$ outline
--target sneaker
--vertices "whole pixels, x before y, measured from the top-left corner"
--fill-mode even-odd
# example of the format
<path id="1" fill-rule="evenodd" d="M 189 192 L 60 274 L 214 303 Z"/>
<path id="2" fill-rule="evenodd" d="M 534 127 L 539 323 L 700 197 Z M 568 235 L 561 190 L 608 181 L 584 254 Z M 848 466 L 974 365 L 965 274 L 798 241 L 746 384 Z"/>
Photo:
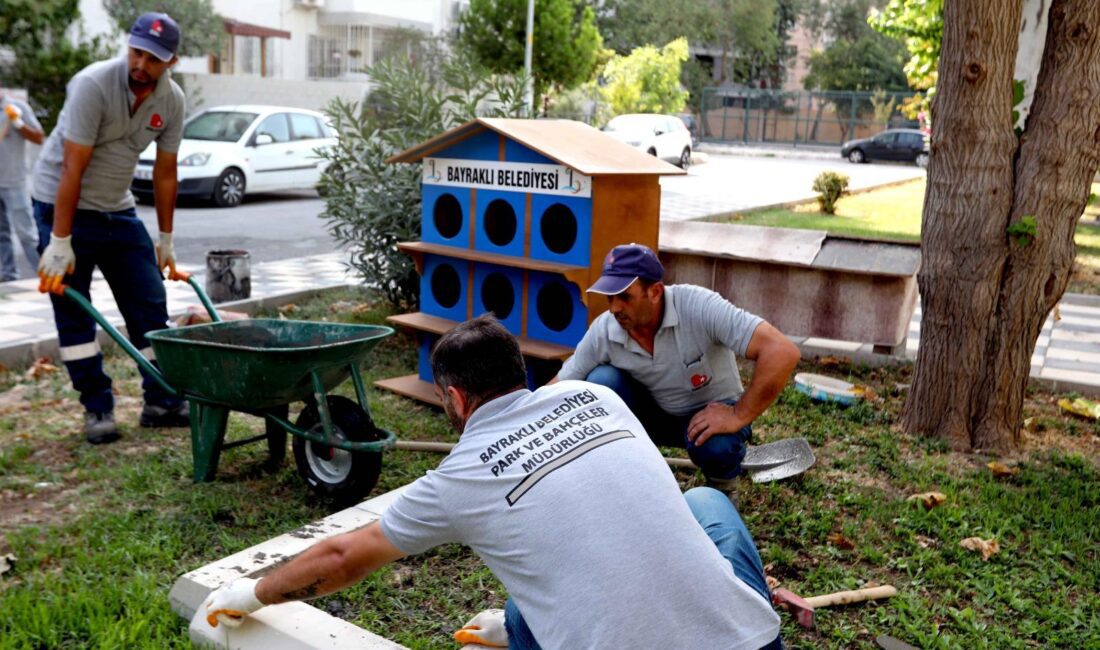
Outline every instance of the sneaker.
<path id="1" fill-rule="evenodd" d="M 103 413 L 85 412 L 84 431 L 87 441 L 92 444 L 105 444 L 113 442 L 121 438 L 112 412 Z"/>
<path id="2" fill-rule="evenodd" d="M 189 405 L 188 401 L 184 401 L 176 407 L 168 407 L 145 404 L 142 410 L 139 422 L 141 427 L 156 428 L 185 427 L 190 426 Z"/>
<path id="3" fill-rule="evenodd" d="M 727 495 L 731 502 L 736 507 L 738 504 L 737 489 L 738 477 L 726 479 L 722 479 L 710 477 L 706 477 L 706 486 L 714 489 Z"/>

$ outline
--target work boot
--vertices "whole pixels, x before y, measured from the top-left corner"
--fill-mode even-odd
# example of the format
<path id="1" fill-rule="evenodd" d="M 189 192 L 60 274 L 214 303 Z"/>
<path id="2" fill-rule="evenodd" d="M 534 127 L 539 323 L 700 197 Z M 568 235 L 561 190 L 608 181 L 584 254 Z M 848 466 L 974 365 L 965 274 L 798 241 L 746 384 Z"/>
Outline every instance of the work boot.
<path id="1" fill-rule="evenodd" d="M 121 438 L 112 412 L 101 413 L 85 412 L 84 432 L 87 440 L 90 444 L 105 444 L 113 442 Z"/>
<path id="2" fill-rule="evenodd" d="M 738 479 L 737 477 L 725 479 L 710 477 L 706 477 L 706 486 L 719 491 L 726 495 L 736 508 L 738 504 L 737 485 Z"/>
<path id="3" fill-rule="evenodd" d="M 186 400 L 175 407 L 168 407 L 145 404 L 140 417 L 140 426 L 150 428 L 190 427 L 189 410 L 189 405 Z"/>

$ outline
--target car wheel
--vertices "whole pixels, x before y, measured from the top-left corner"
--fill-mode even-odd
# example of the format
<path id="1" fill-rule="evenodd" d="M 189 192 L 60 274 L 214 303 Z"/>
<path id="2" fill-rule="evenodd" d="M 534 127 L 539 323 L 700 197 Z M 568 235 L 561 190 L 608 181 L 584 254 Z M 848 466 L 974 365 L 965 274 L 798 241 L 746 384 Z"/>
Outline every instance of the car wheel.
<path id="1" fill-rule="evenodd" d="M 917 155 L 915 159 L 915 163 L 918 167 L 923 168 L 927 168 L 929 161 L 929 154 L 925 152 L 922 152 Z"/>
<path id="2" fill-rule="evenodd" d="M 234 168 L 228 168 L 218 177 L 213 194 L 214 203 L 220 207 L 233 207 L 239 205 L 243 200 L 245 189 L 245 179 L 241 171 Z"/>
<path id="3" fill-rule="evenodd" d="M 657 152 L 655 148 L 651 148 L 646 152 L 650 155 L 655 157 L 657 156 Z"/>
<path id="4" fill-rule="evenodd" d="M 681 153 L 678 163 L 678 166 L 686 170 L 690 166 L 691 162 L 691 151 L 689 147 L 685 147 Z"/>
<path id="5" fill-rule="evenodd" d="M 851 163 L 855 164 L 859 164 L 865 162 L 865 157 L 863 151 L 859 149 L 854 149 L 848 154 L 848 159 Z"/>

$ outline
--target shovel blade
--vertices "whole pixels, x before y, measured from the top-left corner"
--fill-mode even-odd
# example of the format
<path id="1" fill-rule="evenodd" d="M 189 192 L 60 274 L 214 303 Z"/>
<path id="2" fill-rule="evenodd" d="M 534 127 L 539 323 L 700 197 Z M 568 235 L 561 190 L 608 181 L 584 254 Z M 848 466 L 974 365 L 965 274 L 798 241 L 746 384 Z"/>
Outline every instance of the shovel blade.
<path id="1" fill-rule="evenodd" d="M 741 466 L 750 476 L 754 483 L 770 482 L 799 474 L 810 468 L 817 460 L 807 440 L 803 438 L 795 438 L 781 440 L 757 446 L 749 446 Z"/>

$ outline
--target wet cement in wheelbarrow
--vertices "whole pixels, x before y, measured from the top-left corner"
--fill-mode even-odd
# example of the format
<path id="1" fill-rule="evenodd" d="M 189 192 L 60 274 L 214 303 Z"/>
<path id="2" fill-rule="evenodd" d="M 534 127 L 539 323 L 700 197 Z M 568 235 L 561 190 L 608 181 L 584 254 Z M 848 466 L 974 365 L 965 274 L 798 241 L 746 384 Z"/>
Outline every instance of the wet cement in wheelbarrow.
<path id="1" fill-rule="evenodd" d="M 205 342 L 241 347 L 271 349 L 298 349 L 345 343 L 377 336 L 377 331 L 349 331 L 338 326 L 313 328 L 310 334 L 306 335 L 300 330 L 253 323 L 235 323 L 229 327 L 202 327 L 191 330 L 178 332 L 173 338 L 184 341 Z"/>

